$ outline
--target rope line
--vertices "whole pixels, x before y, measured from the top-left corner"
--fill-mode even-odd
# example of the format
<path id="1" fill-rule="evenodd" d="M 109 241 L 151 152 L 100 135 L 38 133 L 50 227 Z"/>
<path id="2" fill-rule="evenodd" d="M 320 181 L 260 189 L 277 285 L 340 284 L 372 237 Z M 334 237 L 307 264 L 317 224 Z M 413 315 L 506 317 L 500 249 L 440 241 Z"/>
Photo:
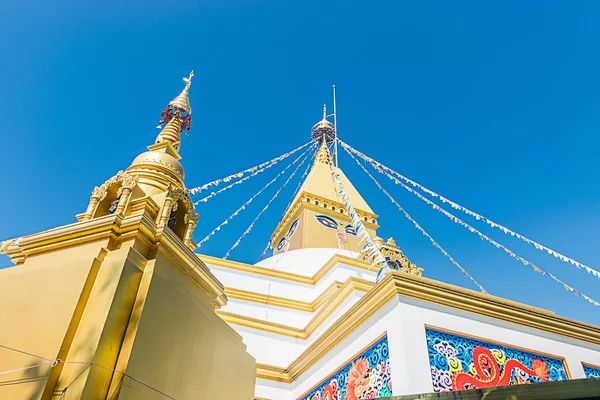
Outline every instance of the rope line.
<path id="1" fill-rule="evenodd" d="M 376 161 L 338 139 L 341 145 L 347 150 L 349 150 L 375 167 L 379 167 L 403 180 L 411 185 L 420 189 L 431 196 L 440 199 L 443 203 L 447 203 L 453 208 L 461 211 L 473 217 L 478 220 L 482 220 L 492 227 L 500 230 L 506 234 L 509 234 L 527 243 L 532 245 L 537 249 L 541 251 L 545 251 L 564 262 L 569 263 L 575 266 L 579 269 L 585 269 L 587 272 L 600 279 L 600 272 L 586 265 L 553 250 L 552 249 L 511 230 L 450 200 L 441 195 L 434 192 L 414 181 L 402 175 L 388 167 Z M 397 179 L 393 178 L 396 183 L 398 183 Z"/>
<path id="2" fill-rule="evenodd" d="M 339 199 L 343 202 L 345 207 L 348 211 L 348 215 L 351 219 L 351 224 L 355 231 L 358 237 L 360 237 L 359 243 L 366 241 L 361 253 L 365 253 L 365 260 L 372 262 L 368 270 L 370 270 L 375 266 L 381 264 L 381 267 L 377 273 L 376 282 L 377 284 L 383 276 L 387 275 L 391 270 L 386 261 L 386 260 L 378 246 L 377 246 L 356 212 L 356 211 L 351 203 L 349 196 L 344 191 L 343 186 L 339 178 L 339 174 L 334 169 L 333 164 L 329 164 L 330 166 L 333 187 L 337 194 Z"/>
<path id="3" fill-rule="evenodd" d="M 0 347 L 5 349 L 13 351 L 19 353 L 27 355 L 34 357 L 50 362 L 54 362 L 56 360 L 53 360 L 43 357 L 30 353 L 24 351 L 0 344 Z"/>
<path id="4" fill-rule="evenodd" d="M 278 196 L 281 191 L 286 187 L 289 182 L 294 176 L 298 170 L 304 163 L 308 158 L 308 154 L 298 165 L 283 184 L 277 191 L 262 210 L 258 214 L 245 231 L 232 246 L 226 253 L 223 258 L 226 259 L 229 257 L 231 251 L 237 247 L 241 242 L 242 239 L 250 232 L 254 225 L 263 213 L 268 209 L 271 204 Z M 307 152 L 303 153 L 306 154 Z"/>
<path id="5" fill-rule="evenodd" d="M 279 220 L 281 221 L 285 215 L 288 209 L 291 205 L 299 191 L 308 173 L 313 165 L 309 162 L 296 188 L 293 193 L 289 202 L 285 208 L 284 212 Z M 262 260 L 270 248 L 272 248 L 272 238 L 270 238 L 260 257 L 258 261 L 262 261 Z M 309 159 L 314 162 L 318 148 L 317 150 L 316 146 L 313 150 L 313 154 L 309 156 Z"/>
<path id="6" fill-rule="evenodd" d="M 74 361 L 70 362 L 66 362 L 60 359 L 51 360 L 31 353 L 26 352 L 4 345 L 0 345 L 0 347 L 23 354 L 49 361 L 48 363 L 39 364 L 37 365 L 0 372 L 0 375 L 35 368 L 40 366 L 49 365 L 53 368 L 60 364 L 77 364 L 90 366 L 94 366 L 117 373 L 121 374 L 155 391 L 172 400 L 176 400 L 175 398 L 130 375 L 124 372 L 120 371 L 104 366 L 98 364 L 93 362 L 80 362 Z M 80 375 L 84 372 L 82 371 Z M 69 387 L 68 387 L 63 390 L 65 390 Z"/>
<path id="7" fill-rule="evenodd" d="M 245 176 L 240 180 L 236 181 L 225 187 L 215 192 L 211 192 L 211 194 L 195 202 L 194 201 L 194 205 L 198 205 L 200 203 L 206 203 L 210 198 L 214 197 L 223 192 L 231 188 L 236 185 L 238 185 L 251 178 L 259 174 L 269 168 L 277 164 L 277 161 L 273 162 L 268 162 L 269 164 L 265 167 L 262 168 L 255 171 L 250 175 Z"/>
<path id="8" fill-rule="evenodd" d="M 1 372 L 0 371 L 0 375 L 2 375 L 20 371 L 28 370 L 30 369 L 53 364 L 53 362 L 46 362 L 48 363 L 44 363 L 26 367 L 9 370 Z"/>
<path id="9" fill-rule="evenodd" d="M 218 179 L 197 187 L 190 189 L 190 194 L 196 194 L 202 191 L 207 189 L 212 186 L 216 186 L 223 182 L 227 183 L 233 179 L 240 178 L 246 173 L 250 172 L 254 172 L 270 164 L 272 164 L 271 166 L 295 153 L 300 150 L 304 148 L 312 143 L 310 140 L 309 142 L 289 152 L 283 154 L 270 160 L 253 167 L 247 169 L 243 171 L 228 176 L 224 178 Z"/>
<path id="10" fill-rule="evenodd" d="M 512 257 L 520 261 L 525 265 L 529 265 L 533 268 L 535 272 L 548 276 L 561 285 L 567 290 L 578 296 L 583 298 L 590 303 L 596 306 L 600 306 L 600 303 L 573 288 L 552 274 L 540 268 L 534 264 L 513 252 L 508 248 L 497 242 L 478 230 L 444 209 L 432 201 L 426 198 L 421 194 L 413 189 L 398 181 L 398 184 L 413 194 L 436 210 L 442 213 L 454 222 L 466 228 L 473 233 L 476 233 L 481 239 L 492 243 L 495 247 L 503 250 Z M 396 181 L 394 177 L 380 168 L 373 166 L 377 171 L 385 175 L 391 180 Z"/>
<path id="11" fill-rule="evenodd" d="M 412 222 L 417 229 L 432 242 L 433 245 L 441 251 L 443 255 L 447 257 L 451 262 L 454 265 L 462 272 L 464 276 L 468 278 L 480 289 L 482 293 L 488 293 L 466 270 L 425 231 L 410 215 L 382 186 L 376 179 L 351 153 L 346 150 L 352 158 L 374 182 L 377 186 L 398 208 L 410 222 Z"/>
<path id="12" fill-rule="evenodd" d="M 303 157 L 310 148 L 303 153 L 294 160 L 283 170 L 274 178 L 269 182 L 240 207 L 224 221 L 219 225 L 210 233 L 203 239 L 199 242 L 196 248 L 200 248 L 202 244 L 209 240 L 213 236 L 225 225 L 226 225 L 235 217 L 249 205 L 251 204 L 254 199 L 258 196 L 265 190 L 273 183 L 293 165 L 299 160 Z"/>

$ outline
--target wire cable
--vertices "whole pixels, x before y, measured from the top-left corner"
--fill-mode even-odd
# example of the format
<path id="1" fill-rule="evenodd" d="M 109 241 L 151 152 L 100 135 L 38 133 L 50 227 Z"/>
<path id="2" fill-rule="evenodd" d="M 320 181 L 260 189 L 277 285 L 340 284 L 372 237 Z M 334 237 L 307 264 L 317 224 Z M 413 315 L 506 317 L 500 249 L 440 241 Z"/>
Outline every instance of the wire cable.
<path id="1" fill-rule="evenodd" d="M 374 167 L 383 169 L 415 187 L 420 189 L 434 198 L 439 198 L 443 203 L 447 203 L 453 208 L 461 211 L 473 217 L 478 220 L 482 220 L 492 227 L 498 229 L 527 243 L 532 245 L 537 249 L 541 251 L 545 251 L 564 262 L 569 263 L 575 266 L 579 269 L 585 269 L 587 272 L 600 279 L 600 272 L 586 265 L 553 250 L 552 249 L 511 230 L 450 200 L 441 195 L 434 192 L 414 181 L 404 176 L 371 158 L 338 139 L 341 145 L 347 150 L 352 152 Z M 395 178 L 392 179 L 398 184 L 400 182 Z"/>
<path id="2" fill-rule="evenodd" d="M 283 170 L 274 178 L 269 182 L 240 207 L 224 221 L 219 225 L 212 231 L 203 239 L 199 242 L 196 248 L 200 248 L 202 244 L 209 240 L 213 236 L 219 231 L 220 231 L 223 226 L 228 224 L 230 220 L 234 218 L 249 205 L 253 202 L 252 201 L 264 191 L 292 166 L 298 162 L 310 148 L 303 153 L 294 160 Z"/>
<path id="3" fill-rule="evenodd" d="M 274 165 L 278 162 L 286 158 L 300 150 L 306 147 L 312 143 L 310 140 L 309 142 L 289 152 L 283 154 L 270 160 L 232 175 L 212 181 L 203 185 L 190 189 L 190 194 L 196 194 L 202 191 L 207 189 L 212 186 L 216 186 L 223 182 L 227 183 L 233 179 L 240 178 L 246 173 L 250 172 L 254 172 L 270 164 Z"/>
<path id="4" fill-rule="evenodd" d="M 268 209 L 270 205 L 278 196 L 281 191 L 286 187 L 289 182 L 294 176 L 298 170 L 304 163 L 308 158 L 308 156 L 306 156 L 290 175 L 284 183 L 277 191 L 262 210 L 258 214 L 248 227 L 244 232 L 225 254 L 224 259 L 228 258 L 232 250 L 236 248 L 240 244 L 242 239 L 250 232 L 254 225 L 263 213 Z"/>
<path id="5" fill-rule="evenodd" d="M 473 233 L 477 234 L 481 239 L 490 242 L 497 248 L 501 249 L 512 257 L 520 261 L 525 265 L 529 265 L 533 268 L 535 272 L 548 276 L 561 285 L 567 290 L 578 296 L 583 298 L 590 303 L 596 306 L 600 306 L 600 303 L 573 288 L 552 274 L 545 271 L 529 261 L 518 255 L 506 247 L 492 239 L 478 230 L 444 209 L 432 201 L 426 198 L 418 192 L 398 181 L 399 185 L 413 194 L 436 210 L 442 213 L 454 222 L 466 228 Z M 375 168 L 379 172 L 385 175 L 390 179 L 395 181 L 394 177 L 380 168 Z"/>
<path id="6" fill-rule="evenodd" d="M 480 289 L 482 293 L 488 293 L 467 271 L 424 230 L 410 215 L 382 186 L 352 154 L 347 149 L 346 151 L 352 158 L 373 181 L 382 192 L 391 200 L 410 222 L 412 222 L 417 229 L 432 242 L 433 245 L 441 251 L 443 255 L 449 259 L 453 265 L 460 269 L 464 276 L 468 278 Z"/>
<path id="7" fill-rule="evenodd" d="M 318 149 L 315 147 L 313 150 L 313 154 L 308 157 L 313 163 L 309 163 L 302 176 L 296 188 L 293 193 L 289 202 L 285 208 L 284 212 L 279 220 L 281 221 L 285 215 L 288 209 L 291 205 L 299 191 L 307 175 L 311 168 L 314 164 L 314 160 Z M 261 262 L 269 249 L 272 248 L 272 238 L 270 238 L 259 259 Z"/>

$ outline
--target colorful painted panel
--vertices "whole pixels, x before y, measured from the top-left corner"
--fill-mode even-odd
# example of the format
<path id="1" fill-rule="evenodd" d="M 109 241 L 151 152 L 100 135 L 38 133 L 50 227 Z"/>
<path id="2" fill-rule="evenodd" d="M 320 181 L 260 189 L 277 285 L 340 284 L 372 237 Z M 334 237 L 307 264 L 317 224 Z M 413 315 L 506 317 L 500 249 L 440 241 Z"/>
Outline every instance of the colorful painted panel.
<path id="1" fill-rule="evenodd" d="M 526 384 L 569 379 L 566 367 L 563 359 L 535 353 L 438 330 L 426 328 L 426 336 L 434 391 L 439 392 L 520 384 Z"/>
<path id="2" fill-rule="evenodd" d="M 387 336 L 383 336 L 334 373 L 329 376 L 306 394 L 300 397 L 299 400 L 347 400 L 370 399 L 381 397 L 391 396 L 392 385 L 390 371 L 389 356 Z"/>
<path id="3" fill-rule="evenodd" d="M 600 378 L 600 367 L 589 365 L 583 364 L 583 367 L 586 378 Z"/>

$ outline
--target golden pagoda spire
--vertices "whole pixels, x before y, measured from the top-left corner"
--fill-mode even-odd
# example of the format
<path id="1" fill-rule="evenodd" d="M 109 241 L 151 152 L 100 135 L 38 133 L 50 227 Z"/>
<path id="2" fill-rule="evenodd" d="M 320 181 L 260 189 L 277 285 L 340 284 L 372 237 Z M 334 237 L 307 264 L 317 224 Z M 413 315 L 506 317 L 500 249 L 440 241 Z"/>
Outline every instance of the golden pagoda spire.
<path id="1" fill-rule="evenodd" d="M 323 111 L 323 117 L 321 121 L 314 125 L 311 132 L 311 136 L 313 140 L 318 142 L 323 140 L 328 143 L 332 143 L 335 139 L 335 129 L 333 124 L 327 120 L 327 113 L 326 104 L 324 104 Z"/>
<path id="2" fill-rule="evenodd" d="M 184 88 L 181 93 L 172 100 L 169 104 L 175 108 L 180 110 L 184 110 L 191 114 L 192 110 L 189 101 L 189 89 L 191 85 L 192 79 L 194 75 L 193 69 L 190 73 L 188 78 L 183 78 L 186 83 Z"/>
<path id="3" fill-rule="evenodd" d="M 320 162 L 329 165 L 333 165 L 332 158 L 327 144 L 327 140 L 325 138 L 325 134 L 321 142 L 321 145 L 316 155 L 315 160 L 315 164 Z"/>
<path id="4" fill-rule="evenodd" d="M 156 144 L 167 142 L 172 144 L 175 149 L 179 152 L 181 140 L 181 122 L 180 113 L 176 111 L 164 128 L 160 132 L 155 141 Z"/>
<path id="5" fill-rule="evenodd" d="M 175 115 L 178 115 L 180 120 L 179 126 L 180 124 L 179 132 L 183 131 L 188 132 L 191 125 L 191 117 L 192 111 L 189 100 L 189 89 L 194 75 L 194 71 L 191 71 L 188 78 L 182 78 L 186 83 L 184 88 L 180 94 L 175 97 L 161 113 L 161 119 L 157 128 L 162 128 L 164 124 L 168 124 L 172 120 Z"/>

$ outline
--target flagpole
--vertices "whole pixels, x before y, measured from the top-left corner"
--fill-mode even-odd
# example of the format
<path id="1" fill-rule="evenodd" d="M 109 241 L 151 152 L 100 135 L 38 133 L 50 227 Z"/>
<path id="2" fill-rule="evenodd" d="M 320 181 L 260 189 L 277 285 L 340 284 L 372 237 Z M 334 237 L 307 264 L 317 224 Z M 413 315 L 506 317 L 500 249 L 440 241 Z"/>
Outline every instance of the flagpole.
<path id="1" fill-rule="evenodd" d="M 333 92 L 333 111 L 334 123 L 335 137 L 334 146 L 335 162 L 335 166 L 338 167 L 338 145 L 337 138 L 338 140 L 337 127 L 337 118 L 336 97 L 336 86 L 334 85 L 332 86 Z"/>

